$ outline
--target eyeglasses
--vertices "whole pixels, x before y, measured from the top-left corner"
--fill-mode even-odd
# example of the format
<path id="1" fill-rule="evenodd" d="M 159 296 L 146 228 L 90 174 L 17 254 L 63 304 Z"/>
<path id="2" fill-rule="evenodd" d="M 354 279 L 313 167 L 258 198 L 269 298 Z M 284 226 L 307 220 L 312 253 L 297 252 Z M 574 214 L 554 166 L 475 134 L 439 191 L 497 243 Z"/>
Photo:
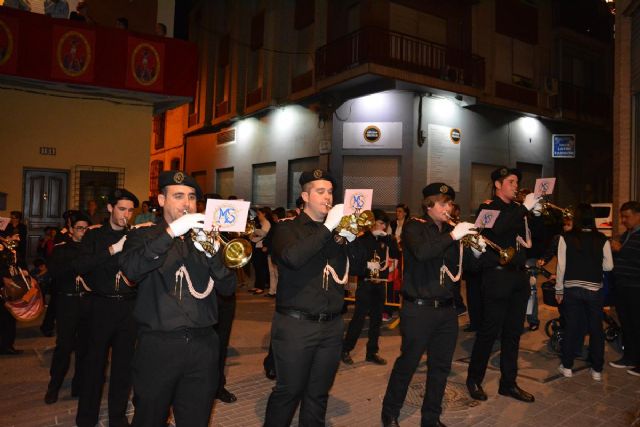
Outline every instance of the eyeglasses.
<path id="1" fill-rule="evenodd" d="M 82 226 L 77 226 L 73 228 L 78 231 L 85 231 L 90 227 L 86 226 L 88 227 Z"/>

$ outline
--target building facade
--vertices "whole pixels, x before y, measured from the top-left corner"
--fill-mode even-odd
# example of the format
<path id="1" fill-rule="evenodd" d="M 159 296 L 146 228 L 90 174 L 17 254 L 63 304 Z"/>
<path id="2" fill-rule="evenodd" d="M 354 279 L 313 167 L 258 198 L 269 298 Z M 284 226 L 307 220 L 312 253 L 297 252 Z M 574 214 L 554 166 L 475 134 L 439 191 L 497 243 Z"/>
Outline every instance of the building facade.
<path id="1" fill-rule="evenodd" d="M 191 40 L 198 43 L 200 59 L 197 97 L 191 105 L 165 118 L 163 149 L 151 148 L 151 170 L 178 162 L 198 179 L 205 191 L 237 196 L 260 205 L 292 207 L 298 192 L 297 181 L 300 171 L 314 167 L 328 167 L 338 178 L 339 188 L 374 188 L 374 206 L 392 210 L 397 203 L 406 202 L 416 211 L 423 185 L 430 180 L 444 180 L 457 190 L 464 215 L 473 214 L 479 202 L 490 196 L 489 172 L 500 164 L 524 169 L 524 186 L 532 187 L 536 177 L 557 176 L 555 200 L 561 205 L 611 201 L 612 141 L 611 118 L 613 18 L 603 1 L 593 0 L 571 9 L 569 2 L 546 0 L 454 0 L 445 3 L 434 0 L 257 0 L 238 2 L 221 0 L 195 3 L 190 20 Z M 565 159 L 552 156 L 553 140 L 557 148 Z M 180 132 L 167 130 L 178 125 Z"/>

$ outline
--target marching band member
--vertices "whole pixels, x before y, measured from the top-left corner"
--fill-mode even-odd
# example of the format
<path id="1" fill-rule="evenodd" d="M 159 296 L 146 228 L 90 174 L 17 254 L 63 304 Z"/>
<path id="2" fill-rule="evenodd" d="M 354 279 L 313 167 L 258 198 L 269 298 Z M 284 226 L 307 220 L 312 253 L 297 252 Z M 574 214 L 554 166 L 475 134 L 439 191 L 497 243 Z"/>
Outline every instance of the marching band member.
<path id="1" fill-rule="evenodd" d="M 500 363 L 501 375 L 499 393 L 524 402 L 534 402 L 534 396 L 523 390 L 516 384 L 519 343 L 523 327 L 530 290 L 529 279 L 525 270 L 526 252 L 518 249 L 510 262 L 502 266 L 498 253 L 492 250 L 484 253 L 481 258 L 482 264 L 483 313 L 481 325 L 475 340 L 468 369 L 467 388 L 472 398 L 478 400 L 487 400 L 487 396 L 482 387 L 484 376 L 495 339 L 501 334 L 501 348 Z M 526 196 L 522 204 L 515 202 L 521 174 L 520 170 L 501 167 L 492 172 L 491 177 L 494 186 L 492 201 L 481 205 L 479 210 L 486 209 L 501 211 L 492 228 L 486 229 L 485 236 L 502 248 L 519 247 L 518 241 L 523 242 L 522 236 L 528 236 L 525 223 L 525 216 L 537 206 L 540 199 L 531 193 Z"/>
<path id="2" fill-rule="evenodd" d="M 135 411 L 132 426 L 154 426 L 165 425 L 171 406 L 177 426 L 208 427 L 213 402 L 218 384 L 218 368 L 219 347 L 218 338 L 212 326 L 217 322 L 216 292 L 228 296 L 236 290 L 236 275 L 223 264 L 221 250 L 213 255 L 205 251 L 201 245 L 188 237 L 190 230 L 203 228 L 204 214 L 196 213 L 196 201 L 202 192 L 194 179 L 179 171 L 167 171 L 160 174 L 158 202 L 163 209 L 163 219 L 156 225 L 132 231 L 129 235 L 120 264 L 125 275 L 138 283 L 139 294 L 134 312 L 139 331 L 138 341 L 133 362 L 133 382 Z"/>
<path id="3" fill-rule="evenodd" d="M 439 419 L 442 410 L 441 405 L 448 375 L 450 371 L 458 333 L 458 324 L 452 291 L 453 279 L 459 280 L 463 251 L 461 244 L 457 243 L 464 236 L 475 233 L 472 223 L 462 222 L 454 227 L 448 223 L 450 206 L 455 197 L 454 189 L 443 183 L 432 183 L 423 189 L 423 208 L 426 214 L 420 218 L 413 218 L 405 223 L 402 234 L 404 265 L 403 302 L 400 314 L 400 324 L 402 335 L 401 354 L 395 362 L 388 384 L 382 407 L 382 422 L 385 427 L 398 426 L 398 417 L 412 377 L 423 354 L 427 352 L 427 380 L 422 409 L 422 426 L 443 426 Z M 458 270 L 457 278 L 450 273 Z"/>
<path id="4" fill-rule="evenodd" d="M 366 249 L 368 260 L 366 274 L 359 277 L 356 293 L 355 310 L 347 330 L 342 349 L 342 361 L 346 364 L 354 364 L 349 352 L 354 348 L 363 327 L 365 316 L 369 316 L 368 338 L 366 356 L 366 361 L 381 365 L 386 365 L 387 361 L 378 355 L 378 342 L 382 320 L 382 311 L 384 306 L 386 290 L 385 282 L 376 281 L 388 273 L 387 269 L 390 263 L 399 258 L 399 252 L 396 240 L 385 232 L 389 224 L 389 219 L 385 212 L 379 209 L 373 209 L 375 222 L 371 230 L 367 231 L 358 238 Z"/>
<path id="5" fill-rule="evenodd" d="M 324 426 L 329 391 L 332 385 L 340 362 L 343 328 L 342 313 L 344 286 L 347 282 L 350 268 L 357 273 L 363 271 L 366 265 L 364 250 L 360 250 L 358 242 L 342 244 L 336 240 L 344 240 L 333 234 L 343 215 L 343 205 L 332 206 L 335 181 L 326 171 L 318 169 L 302 173 L 299 180 L 302 190 L 301 195 L 305 202 L 303 212 L 293 220 L 280 223 L 273 234 L 273 257 L 279 269 L 279 282 L 276 297 L 276 312 L 273 319 L 271 337 L 277 375 L 276 385 L 268 400 L 265 418 L 265 427 L 289 426 L 300 401 L 299 424 L 305 426 Z M 355 240 L 355 234 L 344 233 L 349 241 Z"/>

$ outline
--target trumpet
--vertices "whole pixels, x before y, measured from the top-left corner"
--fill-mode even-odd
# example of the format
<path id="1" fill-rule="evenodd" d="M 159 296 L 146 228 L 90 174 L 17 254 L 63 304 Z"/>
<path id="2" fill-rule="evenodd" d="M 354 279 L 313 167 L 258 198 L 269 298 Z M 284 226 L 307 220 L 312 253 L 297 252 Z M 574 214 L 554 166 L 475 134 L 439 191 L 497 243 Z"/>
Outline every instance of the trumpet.
<path id="1" fill-rule="evenodd" d="M 379 279 L 380 271 L 379 269 L 372 269 L 374 270 L 370 270 L 369 278 L 373 279 Z M 377 253 L 375 250 L 373 256 L 370 262 L 379 264 L 381 259 L 379 255 Z"/>
<path id="2" fill-rule="evenodd" d="M 482 237 L 487 246 L 488 246 L 497 252 L 499 256 L 499 261 L 500 265 L 506 265 L 512 260 L 516 253 L 516 250 L 512 247 L 503 248 L 486 237 L 480 235 L 482 229 L 474 229 L 474 231 L 478 231 L 478 234 L 474 235 L 465 235 L 460 241 L 463 246 L 473 248 L 482 253 L 483 248 L 480 244 L 479 238 Z M 457 225 L 460 221 L 453 217 L 448 213 L 444 213 L 449 219 L 451 225 Z"/>
<path id="3" fill-rule="evenodd" d="M 203 229 L 197 230 L 191 229 L 190 236 L 193 241 L 199 243 L 205 251 L 212 256 L 215 256 L 222 246 L 222 252 L 223 262 L 226 267 L 233 269 L 238 269 L 243 267 L 251 260 L 252 254 L 252 245 L 245 239 L 237 237 L 230 240 L 225 240 L 219 231 L 215 229 L 208 231 Z M 247 225 L 245 233 L 250 227 Z M 185 209 L 184 214 L 188 213 Z"/>
<path id="4" fill-rule="evenodd" d="M 357 236 L 358 235 L 371 229 L 375 222 L 375 218 L 372 211 L 368 210 L 365 210 L 361 212 L 357 211 L 349 215 L 346 215 L 342 217 L 338 225 L 335 229 L 336 232 L 347 231 Z M 324 205 L 330 210 L 333 206 L 327 203 L 326 202 Z"/>
<path id="5" fill-rule="evenodd" d="M 540 213 L 545 216 L 550 216 L 552 210 L 559 211 L 562 215 L 563 218 L 569 219 L 573 219 L 574 215 L 573 209 L 571 207 L 563 208 L 554 204 L 544 197 L 548 196 L 542 193 L 540 202 L 541 208 Z M 521 189 L 516 192 L 515 201 L 519 203 L 523 203 L 525 196 L 531 191 Z"/>

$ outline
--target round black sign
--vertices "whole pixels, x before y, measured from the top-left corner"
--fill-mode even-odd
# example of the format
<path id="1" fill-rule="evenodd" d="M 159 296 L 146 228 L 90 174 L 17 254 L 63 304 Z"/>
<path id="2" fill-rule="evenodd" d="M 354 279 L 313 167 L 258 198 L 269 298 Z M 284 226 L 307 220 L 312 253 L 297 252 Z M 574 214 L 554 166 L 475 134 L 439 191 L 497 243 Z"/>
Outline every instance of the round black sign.
<path id="1" fill-rule="evenodd" d="M 381 137 L 381 133 L 380 129 L 376 126 L 371 125 L 366 127 L 363 133 L 364 140 L 370 143 L 374 143 L 378 141 Z"/>
<path id="2" fill-rule="evenodd" d="M 452 128 L 450 132 L 450 137 L 451 141 L 455 144 L 457 144 L 460 142 L 461 138 L 461 132 L 460 130 L 456 128 Z"/>

